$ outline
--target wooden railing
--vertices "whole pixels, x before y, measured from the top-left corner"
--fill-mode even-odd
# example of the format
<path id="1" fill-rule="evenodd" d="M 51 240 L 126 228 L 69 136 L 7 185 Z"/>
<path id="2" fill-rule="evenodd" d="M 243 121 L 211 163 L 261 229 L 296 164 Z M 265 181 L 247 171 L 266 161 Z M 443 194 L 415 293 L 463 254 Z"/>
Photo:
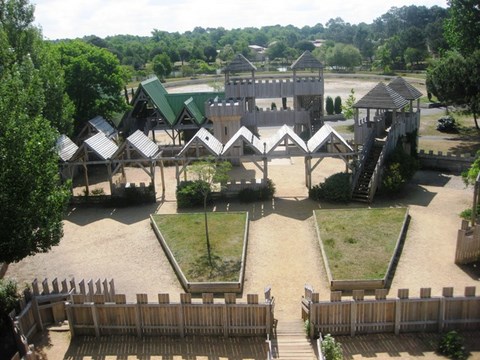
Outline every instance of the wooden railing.
<path id="1" fill-rule="evenodd" d="M 202 302 L 193 302 L 191 294 L 185 293 L 180 295 L 180 303 L 172 303 L 168 294 L 159 294 L 157 303 L 149 303 L 147 294 L 137 294 L 137 303 L 127 303 L 125 295 L 116 295 L 113 302 L 107 302 L 104 295 L 94 295 L 93 301 L 87 302 L 84 295 L 72 295 L 72 301 L 66 304 L 67 315 L 72 336 L 81 335 L 93 336 L 134 334 L 140 337 L 147 335 L 170 335 L 183 337 L 188 335 L 225 336 L 266 336 L 272 332 L 273 318 L 273 298 L 266 298 L 264 303 L 259 303 L 258 294 L 247 294 L 247 303 L 236 303 L 236 294 L 226 293 L 223 302 L 215 302 L 212 294 L 202 294 Z"/>
<path id="2" fill-rule="evenodd" d="M 453 296 L 455 290 L 451 287 L 443 288 L 442 296 L 432 297 L 430 288 L 420 288 L 420 297 L 409 297 L 409 289 L 399 289 L 397 298 L 387 298 L 388 289 L 379 289 L 375 291 L 375 298 L 365 298 L 364 290 L 353 290 L 352 299 L 344 300 L 340 291 L 332 292 L 330 301 L 319 301 L 319 294 L 309 289 L 302 300 L 303 317 L 310 321 L 310 326 L 314 328 L 316 332 L 327 333 L 334 335 L 380 333 L 403 333 L 423 331 L 428 332 L 442 332 L 455 329 L 460 330 L 480 330 L 480 297 L 475 295 L 476 287 L 465 287 L 464 296 Z"/>
<path id="3" fill-rule="evenodd" d="M 476 225 L 470 228 L 468 221 L 464 220 L 463 219 L 461 228 L 458 232 L 455 256 L 455 263 L 460 265 L 467 264 L 480 260 L 480 225 Z"/>

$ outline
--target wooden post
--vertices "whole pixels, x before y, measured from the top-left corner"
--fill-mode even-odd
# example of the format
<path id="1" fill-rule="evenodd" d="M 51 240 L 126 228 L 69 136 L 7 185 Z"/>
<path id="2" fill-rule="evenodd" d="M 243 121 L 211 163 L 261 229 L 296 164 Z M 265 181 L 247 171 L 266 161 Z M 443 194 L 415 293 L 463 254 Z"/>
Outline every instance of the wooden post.
<path id="1" fill-rule="evenodd" d="M 38 302 L 36 296 L 33 296 L 32 301 L 31 299 L 32 306 L 32 310 L 35 321 L 40 332 L 44 330 L 44 328 L 41 315 L 40 310 L 38 306 Z"/>
<path id="2" fill-rule="evenodd" d="M 100 336 L 100 332 L 99 325 L 98 314 L 95 303 L 91 302 L 90 304 L 93 321 L 94 323 L 95 335 L 98 339 Z"/>
<path id="3" fill-rule="evenodd" d="M 444 287 L 442 291 L 442 297 L 440 298 L 440 302 L 438 319 L 438 330 L 440 333 L 443 332 L 445 324 L 446 300 L 447 297 L 452 297 L 453 295 L 453 287 Z"/>
<path id="4" fill-rule="evenodd" d="M 148 302 L 148 298 L 147 294 L 137 294 L 137 303 L 135 309 L 136 327 L 137 337 L 141 339 L 142 333 L 142 312 L 141 314 L 142 308 L 142 304 L 147 304 Z"/>
<path id="5" fill-rule="evenodd" d="M 315 337 L 315 330 L 317 322 L 316 321 L 316 313 L 317 307 L 316 305 L 319 301 L 319 293 L 312 293 L 311 295 L 310 308 L 309 317 L 310 329 L 310 333 L 309 334 L 311 340 Z"/>
<path id="6" fill-rule="evenodd" d="M 184 308 L 184 304 L 191 304 L 191 294 L 189 293 L 184 293 L 180 294 L 180 302 L 178 310 L 179 311 L 178 315 L 179 321 L 179 330 L 181 338 L 185 338 L 185 329 Z"/>
<path id="7" fill-rule="evenodd" d="M 409 291 L 408 289 L 399 289 L 398 292 L 398 296 L 395 302 L 395 323 L 394 330 L 395 328 L 395 333 L 397 336 L 400 332 L 401 322 L 402 303 L 401 299 L 408 299 Z"/>
<path id="8" fill-rule="evenodd" d="M 69 326 L 71 337 L 72 338 L 76 337 L 75 336 L 74 326 L 74 322 L 71 304 L 70 302 L 65 302 L 65 306 L 67 318 Z"/>
<path id="9" fill-rule="evenodd" d="M 164 165 L 163 160 L 160 160 L 160 168 L 161 174 L 162 192 L 162 202 L 165 198 L 165 193 L 166 189 L 165 184 Z"/>

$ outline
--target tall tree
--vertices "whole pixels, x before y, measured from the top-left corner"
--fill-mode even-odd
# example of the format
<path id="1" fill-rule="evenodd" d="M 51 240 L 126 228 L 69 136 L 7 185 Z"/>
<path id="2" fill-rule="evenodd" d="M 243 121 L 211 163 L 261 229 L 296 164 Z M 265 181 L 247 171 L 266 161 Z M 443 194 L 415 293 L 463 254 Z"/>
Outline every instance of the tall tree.
<path id="1" fill-rule="evenodd" d="M 79 40 L 64 42 L 57 45 L 60 56 L 60 60 L 65 72 L 66 90 L 75 105 L 75 132 L 80 131 L 86 122 L 98 114 L 108 119 L 112 117 L 115 112 L 123 112 L 126 108 L 126 103 L 121 93 L 126 81 L 126 75 L 117 58 L 107 50 L 93 46 Z"/>
<path id="2" fill-rule="evenodd" d="M 473 115 L 476 128 L 480 130 L 477 119 L 480 109 L 480 50 L 477 50 L 467 58 L 456 52 L 450 52 L 432 65 L 427 73 L 427 90 L 434 95 L 441 101 L 449 105 L 456 105 L 467 106 Z"/>
<path id="3" fill-rule="evenodd" d="M 445 36 L 450 46 L 458 51 L 465 56 L 480 48 L 480 8 L 478 0 L 448 0 L 449 10 L 450 17 L 445 22 Z"/>
<path id="4" fill-rule="evenodd" d="M 58 132 L 51 126 L 51 122 L 43 116 L 48 103 L 46 97 L 51 93 L 56 94 L 59 88 L 43 92 L 45 81 L 56 81 L 50 76 L 54 60 L 47 58 L 41 47 L 41 38 L 32 35 L 41 33 L 30 24 L 33 19 L 31 6 L 27 1 L 17 0 L 0 1 L 1 24 L 0 29 L 0 55 L 2 66 L 0 74 L 0 218 L 2 219 L 0 227 L 0 262 L 15 262 L 35 253 L 48 251 L 52 246 L 58 244 L 62 236 L 63 211 L 69 196 L 67 187 L 61 185 L 58 173 L 58 157 L 55 150 L 55 142 Z M 30 36 L 31 42 L 22 41 Z M 61 77 L 62 73 L 58 72 L 56 77 Z M 64 110 L 58 109 L 59 114 Z"/>

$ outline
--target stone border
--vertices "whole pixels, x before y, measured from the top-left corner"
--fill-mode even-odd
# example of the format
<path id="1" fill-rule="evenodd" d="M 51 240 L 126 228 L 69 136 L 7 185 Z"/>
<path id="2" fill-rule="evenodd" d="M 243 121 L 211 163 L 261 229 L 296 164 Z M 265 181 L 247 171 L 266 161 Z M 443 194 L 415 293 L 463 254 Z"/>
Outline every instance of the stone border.
<path id="1" fill-rule="evenodd" d="M 315 210 L 313 211 L 313 215 L 315 223 L 315 227 L 327 276 L 331 290 L 371 290 L 375 289 L 386 288 L 388 284 L 388 280 L 393 273 L 397 259 L 401 252 L 404 236 L 405 236 L 409 221 L 409 209 L 407 206 L 404 220 L 400 233 L 397 239 L 396 245 L 388 266 L 385 276 L 381 279 L 361 280 L 357 279 L 337 280 L 334 279 L 331 272 L 327 256 L 321 238 L 316 215 Z"/>
<path id="2" fill-rule="evenodd" d="M 153 215 L 150 215 L 150 222 L 153 229 L 173 268 L 185 291 L 191 293 L 242 293 L 244 279 L 246 260 L 248 236 L 249 224 L 249 213 L 245 211 L 246 215 L 241 265 L 239 282 L 189 282 L 184 274 L 170 249 L 167 244 L 160 230 L 153 219 Z M 242 214 L 245 212 L 228 212 L 231 213 L 238 213 Z"/>

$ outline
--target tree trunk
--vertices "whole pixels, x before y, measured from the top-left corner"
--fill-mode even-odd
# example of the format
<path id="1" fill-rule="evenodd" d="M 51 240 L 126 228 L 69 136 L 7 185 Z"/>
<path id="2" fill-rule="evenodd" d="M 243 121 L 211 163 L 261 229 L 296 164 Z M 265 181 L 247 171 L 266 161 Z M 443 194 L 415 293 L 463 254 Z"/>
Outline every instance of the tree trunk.
<path id="1" fill-rule="evenodd" d="M 477 130 L 480 130 L 480 127 L 479 126 L 476 112 L 474 110 L 473 114 L 475 125 Z"/>
<path id="2" fill-rule="evenodd" d="M 207 201 L 207 195 L 205 195 L 204 198 L 204 215 L 205 227 L 205 231 L 207 247 L 207 252 L 209 264 L 211 266 L 213 266 L 212 262 L 211 251 L 210 241 L 209 236 L 208 225 L 208 221 L 206 205 Z"/>

